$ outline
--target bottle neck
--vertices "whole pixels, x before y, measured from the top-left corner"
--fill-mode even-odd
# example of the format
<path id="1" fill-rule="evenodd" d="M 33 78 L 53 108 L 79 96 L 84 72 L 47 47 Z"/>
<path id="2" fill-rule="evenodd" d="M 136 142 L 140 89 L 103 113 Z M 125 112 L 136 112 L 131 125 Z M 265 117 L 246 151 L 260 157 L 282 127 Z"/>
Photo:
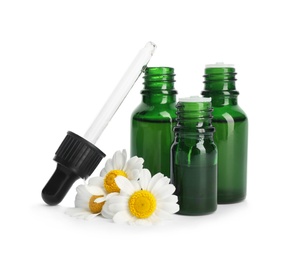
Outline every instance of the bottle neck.
<path id="1" fill-rule="evenodd" d="M 148 67 L 145 69 L 144 82 L 144 89 L 140 92 L 143 96 L 143 102 L 147 104 L 168 104 L 176 102 L 176 96 L 177 92 L 174 88 L 174 81 L 175 83 L 174 76 L 175 76 L 173 68 L 165 67 Z"/>
<path id="2" fill-rule="evenodd" d="M 214 127 L 212 125 L 212 113 L 213 109 L 210 101 L 208 102 L 197 102 L 193 101 L 187 102 L 181 101 L 177 103 L 177 124 L 174 131 L 177 137 L 198 138 L 196 137 L 205 138 L 213 138 Z"/>
<path id="3" fill-rule="evenodd" d="M 219 106 L 237 105 L 237 97 L 239 93 L 236 89 L 236 83 L 235 85 L 236 79 L 235 77 L 236 73 L 234 67 L 213 67 L 209 68 L 206 68 L 204 78 L 205 78 L 204 85 L 204 89 L 201 94 L 205 97 L 212 97 L 212 104 L 214 107 Z"/>

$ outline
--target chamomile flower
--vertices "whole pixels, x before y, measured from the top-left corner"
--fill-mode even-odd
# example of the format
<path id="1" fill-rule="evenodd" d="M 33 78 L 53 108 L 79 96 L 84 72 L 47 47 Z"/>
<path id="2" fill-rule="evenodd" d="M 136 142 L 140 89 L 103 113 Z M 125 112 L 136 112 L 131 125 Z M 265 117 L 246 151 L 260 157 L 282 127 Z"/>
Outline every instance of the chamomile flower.
<path id="1" fill-rule="evenodd" d="M 108 193 L 119 192 L 120 190 L 115 181 L 116 176 L 122 176 L 130 180 L 137 180 L 140 171 L 142 170 L 144 161 L 142 158 L 135 156 L 127 160 L 127 156 L 126 149 L 122 151 L 116 151 L 112 158 L 108 159 L 105 164 L 105 166 L 100 173 L 100 177 L 94 177 L 89 181 L 92 183 L 98 183 L 98 185 Z"/>
<path id="2" fill-rule="evenodd" d="M 138 181 L 132 180 L 131 181 L 121 176 L 116 177 L 115 181 L 120 190 L 118 194 L 109 198 L 107 203 L 102 210 L 102 216 L 110 216 L 116 223 L 126 222 L 130 224 L 139 224 L 150 225 L 159 222 L 163 219 L 166 219 L 179 210 L 179 206 L 177 203 L 177 197 L 173 193 L 175 189 L 174 185 L 169 184 L 169 178 L 160 173 L 158 173 L 152 177 L 148 169 L 144 169 L 140 172 Z"/>
<path id="3" fill-rule="evenodd" d="M 76 189 L 77 193 L 75 199 L 75 208 L 71 208 L 66 211 L 67 214 L 78 218 L 89 219 L 91 219 L 95 217 L 100 214 L 103 206 L 106 200 L 106 194 L 103 189 L 96 185 L 88 183 L 88 184 L 83 185 L 85 184 L 79 185 Z"/>

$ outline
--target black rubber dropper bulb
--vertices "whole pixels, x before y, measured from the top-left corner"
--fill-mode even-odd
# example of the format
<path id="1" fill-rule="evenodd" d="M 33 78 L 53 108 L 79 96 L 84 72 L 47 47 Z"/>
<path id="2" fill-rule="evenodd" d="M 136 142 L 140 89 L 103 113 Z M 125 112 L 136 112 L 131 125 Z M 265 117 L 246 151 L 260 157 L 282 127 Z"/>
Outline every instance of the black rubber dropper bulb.
<path id="1" fill-rule="evenodd" d="M 103 152 L 94 145 L 83 138 L 74 133 L 69 131 L 67 135 L 56 152 L 54 159 L 57 163 L 57 167 L 54 173 L 45 186 L 42 191 L 42 197 L 45 202 L 49 205 L 56 205 L 60 203 L 63 199 L 75 181 L 77 181 L 79 178 L 86 179 L 91 175 L 100 162 L 105 156 Z"/>
<path id="2" fill-rule="evenodd" d="M 84 136 L 84 138 L 74 133 L 69 131 L 56 152 L 53 160 L 57 162 L 57 166 L 55 171 L 43 189 L 41 193 L 44 202 L 50 205 L 56 205 L 60 203 L 76 180 L 80 178 L 86 179 L 91 175 L 105 155 L 102 151 L 94 145 L 119 107 L 134 84 L 149 61 L 154 52 L 156 45 L 151 42 L 148 42 L 135 58 L 130 66 L 104 105 L 102 109 Z"/>

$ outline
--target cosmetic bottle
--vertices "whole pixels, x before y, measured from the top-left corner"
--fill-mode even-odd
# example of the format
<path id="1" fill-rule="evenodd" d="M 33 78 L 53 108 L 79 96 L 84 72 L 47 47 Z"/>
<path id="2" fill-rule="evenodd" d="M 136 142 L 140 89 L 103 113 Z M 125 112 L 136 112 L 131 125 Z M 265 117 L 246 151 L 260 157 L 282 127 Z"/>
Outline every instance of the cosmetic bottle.
<path id="1" fill-rule="evenodd" d="M 153 175 L 160 172 L 169 178 L 170 174 L 170 149 L 173 139 L 173 128 L 176 123 L 176 96 L 177 92 L 174 87 L 174 69 L 169 67 L 146 67 L 144 74 L 144 87 L 141 92 L 142 96 L 142 100 L 138 107 L 134 111 L 132 115 L 131 130 L 131 156 L 136 156 L 144 158 L 144 168 L 148 168 Z"/>
<path id="2" fill-rule="evenodd" d="M 204 89 L 201 94 L 205 97 L 211 97 L 213 109 L 213 118 L 212 123 L 216 130 L 214 134 L 214 141 L 218 150 L 218 203 L 223 204 L 234 203 L 242 201 L 246 198 L 247 178 L 247 164 L 248 142 L 248 120 L 246 114 L 238 104 L 237 98 L 239 93 L 236 89 L 236 72 L 234 66 L 221 63 L 207 65 L 205 69 L 205 74 Z"/>
<path id="3" fill-rule="evenodd" d="M 180 207 L 178 214 L 187 215 L 203 215 L 213 213 L 217 208 L 217 151 L 216 146 L 213 140 L 213 134 L 215 130 L 212 124 L 212 111 L 211 98 L 195 97 L 179 99 L 177 106 L 177 124 L 174 130 L 175 138 L 171 148 L 171 182 L 176 188 L 175 194 L 178 198 L 178 203 Z"/>

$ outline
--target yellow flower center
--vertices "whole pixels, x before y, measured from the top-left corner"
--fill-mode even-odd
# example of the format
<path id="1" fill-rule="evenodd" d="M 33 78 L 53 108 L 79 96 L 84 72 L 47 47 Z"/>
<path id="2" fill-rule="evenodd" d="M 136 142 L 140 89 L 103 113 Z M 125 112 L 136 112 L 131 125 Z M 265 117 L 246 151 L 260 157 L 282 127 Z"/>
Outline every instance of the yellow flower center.
<path id="1" fill-rule="evenodd" d="M 93 214 L 100 213 L 104 204 L 104 202 L 99 203 L 93 202 L 98 198 L 103 197 L 103 195 L 94 195 L 90 198 L 89 203 L 89 208 L 90 210 Z"/>
<path id="2" fill-rule="evenodd" d="M 104 186 L 106 190 L 108 193 L 115 192 L 119 192 L 120 190 L 120 189 L 117 185 L 115 181 L 115 178 L 120 175 L 121 176 L 123 176 L 127 178 L 127 174 L 124 171 L 120 170 L 113 170 L 106 174 L 106 175 L 104 179 Z"/>
<path id="3" fill-rule="evenodd" d="M 144 190 L 139 190 L 132 194 L 132 195 L 129 200 L 129 209 L 132 215 L 133 215 L 138 218 L 142 219 L 147 218 L 153 214 L 156 208 L 157 203 L 156 199 L 152 193 L 148 191 Z"/>

